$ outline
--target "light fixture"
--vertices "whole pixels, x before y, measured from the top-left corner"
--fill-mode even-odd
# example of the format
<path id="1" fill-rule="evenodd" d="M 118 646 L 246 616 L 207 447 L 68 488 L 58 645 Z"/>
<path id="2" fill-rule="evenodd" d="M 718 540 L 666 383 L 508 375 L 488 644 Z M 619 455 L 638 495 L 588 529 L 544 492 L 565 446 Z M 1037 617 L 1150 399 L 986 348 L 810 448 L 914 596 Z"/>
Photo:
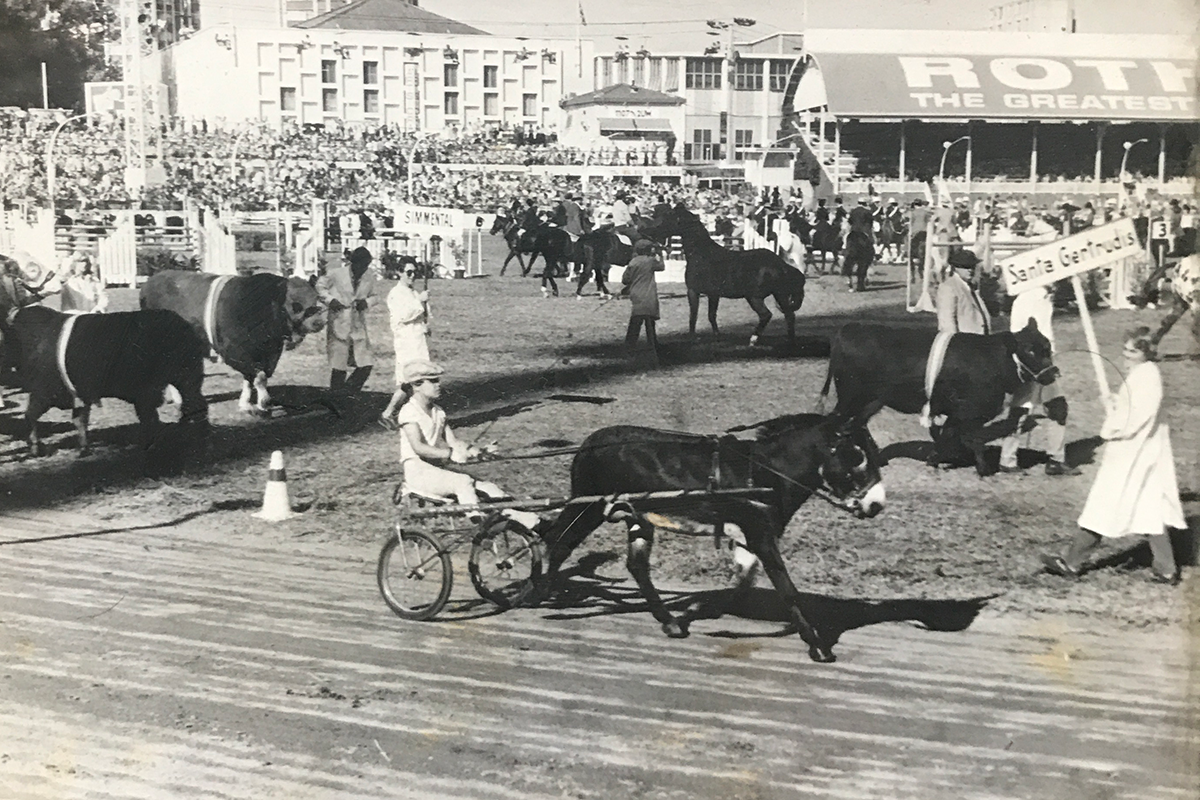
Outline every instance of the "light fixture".
<path id="1" fill-rule="evenodd" d="M 224 48 L 224 49 L 232 51 L 233 47 L 233 43 L 232 36 L 227 33 L 218 32 L 214 34 L 214 38 L 217 45 Z"/>
<path id="2" fill-rule="evenodd" d="M 334 41 L 332 48 L 333 51 L 344 60 L 350 58 L 351 48 L 338 42 Z"/>
<path id="3" fill-rule="evenodd" d="M 639 58 L 648 58 L 651 56 L 651 52 L 644 46 L 638 50 L 636 54 Z"/>
<path id="4" fill-rule="evenodd" d="M 524 47 L 518 52 L 514 53 L 514 61 L 524 61 L 537 53 Z"/>
<path id="5" fill-rule="evenodd" d="M 459 61 L 459 56 L 458 51 L 455 50 L 448 45 L 446 45 L 443 51 L 444 60 L 450 63 L 457 64 Z"/>
<path id="6" fill-rule="evenodd" d="M 541 52 L 542 58 L 550 64 L 555 64 L 557 61 L 557 53 L 548 48 L 544 48 Z"/>

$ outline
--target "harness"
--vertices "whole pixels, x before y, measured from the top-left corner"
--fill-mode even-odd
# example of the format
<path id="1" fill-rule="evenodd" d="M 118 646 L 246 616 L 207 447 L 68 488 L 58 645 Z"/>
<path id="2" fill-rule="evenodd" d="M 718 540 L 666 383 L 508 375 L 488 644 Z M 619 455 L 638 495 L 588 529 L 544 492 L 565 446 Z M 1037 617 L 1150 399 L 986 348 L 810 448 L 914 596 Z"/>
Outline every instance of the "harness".
<path id="1" fill-rule="evenodd" d="M 66 364 L 66 352 L 75 323 L 83 316 L 90 316 L 82 314 L 67 315 L 57 341 L 56 352 L 56 362 L 61 380 L 71 394 L 76 406 L 82 405 L 82 401 L 74 385 L 69 376 Z"/>
<path id="2" fill-rule="evenodd" d="M 223 275 L 216 278 L 210 286 L 205 303 L 203 315 L 204 330 L 207 336 L 212 349 L 216 350 L 216 322 L 215 318 L 218 299 L 225 285 L 235 276 L 229 275 Z"/>

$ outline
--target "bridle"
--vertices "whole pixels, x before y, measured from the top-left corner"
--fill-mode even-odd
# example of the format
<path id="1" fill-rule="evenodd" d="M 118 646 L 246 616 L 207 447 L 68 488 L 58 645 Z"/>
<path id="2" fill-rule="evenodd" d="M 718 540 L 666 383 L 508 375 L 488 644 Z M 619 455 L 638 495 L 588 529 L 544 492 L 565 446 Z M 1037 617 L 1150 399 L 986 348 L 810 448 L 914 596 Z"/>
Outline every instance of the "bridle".
<path id="1" fill-rule="evenodd" d="M 1018 377 L 1022 383 L 1027 383 L 1031 381 L 1040 381 L 1041 377 L 1047 373 L 1054 371 L 1057 367 L 1053 364 L 1039 371 L 1035 371 L 1023 362 L 1020 357 L 1019 353 L 1014 352 L 1012 358 L 1018 370 Z"/>

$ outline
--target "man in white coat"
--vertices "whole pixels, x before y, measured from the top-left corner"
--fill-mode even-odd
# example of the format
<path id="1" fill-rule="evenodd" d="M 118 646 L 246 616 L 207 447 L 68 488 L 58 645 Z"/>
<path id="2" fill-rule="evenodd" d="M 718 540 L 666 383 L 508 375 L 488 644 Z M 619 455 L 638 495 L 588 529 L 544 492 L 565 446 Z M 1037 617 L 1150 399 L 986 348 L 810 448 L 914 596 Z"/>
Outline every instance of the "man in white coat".
<path id="1" fill-rule="evenodd" d="M 1031 380 L 1021 386 L 1013 396 L 1010 406 L 1014 411 L 1020 408 L 1029 418 L 1022 421 L 1020 430 L 1004 438 L 1001 443 L 1000 472 L 1021 473 L 1018 461 L 1018 452 L 1021 446 L 1029 447 L 1033 430 L 1039 426 L 1044 430 L 1045 450 L 1049 459 L 1045 467 L 1046 474 L 1052 476 L 1068 476 L 1081 474 L 1079 468 L 1066 465 L 1065 454 L 1067 401 L 1056 381 L 1047 385 Z M 1048 338 L 1053 352 L 1056 346 L 1052 327 L 1054 283 L 1022 292 L 1014 299 L 1010 316 L 1010 330 L 1016 332 L 1023 329 L 1032 318 L 1038 329 Z M 1044 418 L 1033 414 L 1039 406 L 1046 412 Z"/>
<path id="2" fill-rule="evenodd" d="M 366 247 L 358 247 L 349 256 L 348 263 L 330 269 L 318 280 L 316 288 L 319 295 L 328 305 L 327 354 L 331 370 L 330 389 L 335 393 L 347 392 L 352 394 L 361 391 L 372 370 L 373 360 L 366 319 L 369 298 L 373 295 L 376 283 L 376 274 L 369 268 L 372 257 Z M 356 368 L 347 380 L 351 363 Z"/>

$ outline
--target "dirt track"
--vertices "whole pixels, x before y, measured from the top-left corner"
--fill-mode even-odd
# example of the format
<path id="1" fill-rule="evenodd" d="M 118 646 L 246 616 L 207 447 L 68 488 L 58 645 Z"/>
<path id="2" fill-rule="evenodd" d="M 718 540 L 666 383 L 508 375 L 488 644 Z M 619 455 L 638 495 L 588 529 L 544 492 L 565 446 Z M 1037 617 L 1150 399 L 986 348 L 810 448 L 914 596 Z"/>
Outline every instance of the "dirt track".
<path id="1" fill-rule="evenodd" d="M 490 616 L 486 606 L 460 602 L 442 623 L 406 623 L 391 616 L 373 589 L 374 547 L 310 545 L 301 537 L 231 531 L 233 512 L 172 527 L 0 548 L 1 728 L 0 793 L 7 798 L 393 797 L 770 798 L 793 797 L 1195 797 L 1197 730 L 1185 716 L 1189 656 L 1186 639 L 1177 633 L 1111 629 L 1064 618 L 1019 619 L 986 612 L 965 631 L 932 632 L 912 624 L 872 624 L 843 634 L 836 666 L 810 664 L 799 641 L 773 619 L 699 621 L 686 641 L 667 641 L 643 610 L 630 583 L 577 582 L 582 601 L 567 609 L 528 609 Z M 4 520 L 7 538 L 93 529 L 82 519 L 44 514 Z M 454 597 L 468 602 L 471 589 L 461 579 Z M 758 616 L 772 616 L 770 602 L 758 605 Z M 600 571 L 619 577 L 621 564 Z"/>

